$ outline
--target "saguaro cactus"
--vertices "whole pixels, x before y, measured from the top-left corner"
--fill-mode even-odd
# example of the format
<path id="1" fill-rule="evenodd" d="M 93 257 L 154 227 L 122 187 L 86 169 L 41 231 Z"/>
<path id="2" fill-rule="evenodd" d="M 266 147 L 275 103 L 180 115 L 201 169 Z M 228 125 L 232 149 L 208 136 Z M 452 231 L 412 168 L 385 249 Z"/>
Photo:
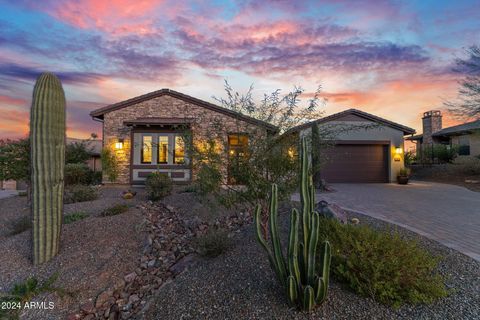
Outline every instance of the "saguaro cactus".
<path id="1" fill-rule="evenodd" d="M 33 263 L 38 264 L 48 261 L 58 253 L 62 221 L 64 182 L 65 145 L 65 95 L 60 80 L 54 75 L 50 73 L 44 73 L 37 79 L 34 89 L 31 109 L 30 130 L 31 156 L 31 184 L 32 190 L 31 209 L 33 221 L 32 235 Z"/>
<path id="2" fill-rule="evenodd" d="M 298 305 L 301 309 L 309 311 L 313 309 L 315 305 L 323 302 L 326 298 L 329 281 L 329 273 L 331 257 L 331 248 L 328 241 L 323 242 L 323 250 L 319 262 L 316 257 L 319 235 L 319 214 L 314 211 L 315 203 L 314 195 L 315 191 L 309 169 L 306 141 L 303 137 L 301 147 L 301 183 L 300 187 L 302 207 L 301 214 L 295 209 L 291 210 L 290 229 L 288 242 L 287 259 L 285 259 L 282 251 L 277 222 L 278 210 L 277 185 L 273 184 L 269 212 L 269 230 L 273 251 L 262 234 L 261 217 L 261 207 L 257 205 L 254 218 L 255 222 L 257 239 L 267 253 L 270 264 L 280 282 L 285 288 L 290 305 Z M 316 271 L 319 265 L 321 266 L 321 275 Z"/>

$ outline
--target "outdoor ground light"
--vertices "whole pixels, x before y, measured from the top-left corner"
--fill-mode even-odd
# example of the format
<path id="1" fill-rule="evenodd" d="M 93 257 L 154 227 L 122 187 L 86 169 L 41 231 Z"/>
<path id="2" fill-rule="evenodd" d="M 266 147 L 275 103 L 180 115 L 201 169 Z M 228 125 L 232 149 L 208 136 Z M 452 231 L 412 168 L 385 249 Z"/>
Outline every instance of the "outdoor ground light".
<path id="1" fill-rule="evenodd" d="M 119 139 L 118 142 L 115 143 L 115 148 L 118 149 L 123 149 L 123 145 L 124 141 L 123 139 Z"/>

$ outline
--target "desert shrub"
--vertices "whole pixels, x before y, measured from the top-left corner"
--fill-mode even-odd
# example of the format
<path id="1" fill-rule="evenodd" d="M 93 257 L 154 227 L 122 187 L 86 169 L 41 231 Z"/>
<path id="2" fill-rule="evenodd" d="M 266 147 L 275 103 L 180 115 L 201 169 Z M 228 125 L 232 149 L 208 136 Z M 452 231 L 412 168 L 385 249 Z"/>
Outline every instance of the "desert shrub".
<path id="1" fill-rule="evenodd" d="M 412 164 L 417 161 L 415 153 L 412 151 L 406 151 L 404 155 L 404 162 L 406 166 L 408 166 Z"/>
<path id="2" fill-rule="evenodd" d="M 90 186 L 77 184 L 77 185 L 68 186 L 65 190 L 64 199 L 64 203 L 72 203 L 79 202 L 90 201 L 94 200 L 98 198 L 98 191 L 96 187 Z"/>
<path id="3" fill-rule="evenodd" d="M 85 162 L 90 158 L 90 153 L 88 149 L 87 148 L 86 141 L 83 141 L 79 142 L 67 143 L 66 147 L 65 148 L 65 160 L 66 164 L 86 163 Z"/>
<path id="4" fill-rule="evenodd" d="M 332 270 L 335 277 L 346 284 L 356 292 L 362 295 L 371 297 L 377 301 L 397 307 L 407 303 L 415 304 L 420 303 L 429 303 L 447 294 L 442 277 L 437 273 L 438 260 L 423 249 L 414 241 L 405 239 L 396 231 L 377 231 L 370 227 L 366 226 L 343 225 L 331 219 L 322 219 L 320 226 L 320 233 L 332 243 Z"/>
<path id="5" fill-rule="evenodd" d="M 0 319 L 19 319 L 19 313 L 22 308 L 24 303 L 32 300 L 36 296 L 45 292 L 56 293 L 62 296 L 69 293 L 61 287 L 55 287 L 54 284 L 60 274 L 57 272 L 41 283 L 34 277 L 29 278 L 23 282 L 15 284 L 13 289 L 9 292 L 0 296 L 0 303 L 7 302 L 13 303 L 21 308 L 16 308 L 8 309 L 0 308 Z"/>
<path id="6" fill-rule="evenodd" d="M 67 163 L 65 166 L 65 173 L 64 180 L 66 185 L 87 184 L 88 175 L 90 170 L 89 170 L 88 166 L 82 163 Z"/>
<path id="7" fill-rule="evenodd" d="M 170 194 L 172 190 L 172 182 L 170 178 L 166 174 L 158 172 L 154 172 L 147 177 L 145 184 L 146 188 L 146 192 L 149 199 L 154 201 L 162 199 L 166 196 Z"/>
<path id="8" fill-rule="evenodd" d="M 188 185 L 180 189 L 180 192 L 183 193 L 193 193 L 197 191 L 196 186 L 194 185 Z"/>
<path id="9" fill-rule="evenodd" d="M 87 176 L 86 179 L 86 184 L 91 185 L 100 185 L 102 182 L 102 173 L 103 172 L 99 171 L 88 170 Z"/>
<path id="10" fill-rule="evenodd" d="M 89 216 L 85 213 L 80 211 L 79 212 L 75 212 L 64 216 L 63 223 L 65 224 L 69 224 L 83 219 Z"/>
<path id="11" fill-rule="evenodd" d="M 232 241 L 228 236 L 228 231 L 221 229 L 209 229 L 206 234 L 199 236 L 196 242 L 196 246 L 197 250 L 202 256 L 209 257 L 215 257 L 227 251 L 232 245 Z"/>
<path id="12" fill-rule="evenodd" d="M 476 157 L 470 156 L 460 156 L 462 157 L 457 157 L 454 162 L 455 168 L 461 173 L 469 175 L 479 175 L 480 173 L 480 159 Z"/>
<path id="13" fill-rule="evenodd" d="M 24 216 L 19 219 L 13 222 L 11 226 L 11 231 L 10 235 L 15 235 L 23 232 L 32 228 L 32 224 L 31 217 L 29 216 Z"/>
<path id="14" fill-rule="evenodd" d="M 200 168 L 197 175 L 197 178 L 194 185 L 197 193 L 203 196 L 205 196 L 211 193 L 219 191 L 222 181 L 222 175 L 220 171 L 216 166 L 204 164 Z"/>
<path id="15" fill-rule="evenodd" d="M 101 212 L 101 216 L 105 217 L 108 216 L 112 216 L 120 214 L 125 212 L 128 211 L 129 207 L 128 205 L 123 204 L 119 204 L 105 209 Z"/>
<path id="16" fill-rule="evenodd" d="M 115 155 L 110 149 L 106 148 L 104 148 L 101 153 L 102 169 L 109 180 L 110 182 L 114 182 L 117 180 L 119 173 L 119 167 L 117 159 Z"/>

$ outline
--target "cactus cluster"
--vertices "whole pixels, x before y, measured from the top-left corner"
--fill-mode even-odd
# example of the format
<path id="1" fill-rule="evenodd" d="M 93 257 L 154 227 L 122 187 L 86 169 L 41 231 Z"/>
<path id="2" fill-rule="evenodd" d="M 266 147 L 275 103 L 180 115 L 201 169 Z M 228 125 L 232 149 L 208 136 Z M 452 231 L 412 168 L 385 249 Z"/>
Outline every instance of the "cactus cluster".
<path id="1" fill-rule="evenodd" d="M 262 234 L 261 213 L 261 207 L 257 205 L 254 216 L 257 239 L 266 251 L 271 266 L 280 282 L 285 289 L 289 303 L 310 312 L 316 305 L 320 304 L 326 299 L 329 281 L 329 273 L 331 257 L 331 248 L 329 242 L 325 240 L 319 264 L 317 260 L 317 248 L 319 240 L 319 214 L 314 211 L 315 203 L 314 197 L 315 193 L 309 168 L 306 139 L 303 138 L 301 144 L 301 184 L 300 189 L 302 206 L 301 215 L 297 209 L 292 209 L 287 254 L 286 260 L 282 251 L 277 221 L 278 213 L 277 185 L 272 185 L 269 213 L 269 230 L 272 246 L 270 247 Z M 321 266 L 321 275 L 316 271 Z"/>
<path id="2" fill-rule="evenodd" d="M 65 95 L 60 81 L 54 74 L 44 73 L 38 78 L 34 87 L 30 119 L 31 167 L 31 184 L 32 196 L 31 201 L 32 220 L 33 261 L 35 265 L 48 261 L 58 253 L 62 221 L 63 205 L 65 153 Z"/>

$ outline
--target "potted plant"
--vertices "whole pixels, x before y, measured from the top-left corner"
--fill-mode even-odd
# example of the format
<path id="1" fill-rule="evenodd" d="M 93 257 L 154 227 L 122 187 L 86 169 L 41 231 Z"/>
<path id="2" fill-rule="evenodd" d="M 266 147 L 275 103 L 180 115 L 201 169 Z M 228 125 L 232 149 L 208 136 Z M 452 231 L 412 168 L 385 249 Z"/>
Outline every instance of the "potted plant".
<path id="1" fill-rule="evenodd" d="M 410 172 L 409 171 L 407 168 L 401 168 L 397 176 L 397 180 L 398 184 L 404 184 L 402 185 L 408 184 Z"/>

